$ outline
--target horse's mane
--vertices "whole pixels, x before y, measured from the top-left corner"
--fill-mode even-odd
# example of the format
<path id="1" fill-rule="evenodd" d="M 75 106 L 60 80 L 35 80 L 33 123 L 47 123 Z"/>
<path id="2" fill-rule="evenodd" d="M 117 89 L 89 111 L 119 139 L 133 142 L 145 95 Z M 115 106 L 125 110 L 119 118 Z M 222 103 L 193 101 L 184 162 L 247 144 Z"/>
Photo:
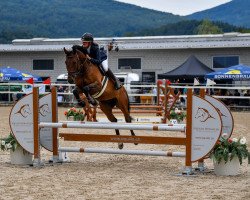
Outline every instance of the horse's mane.
<path id="1" fill-rule="evenodd" d="M 72 53 L 75 54 L 76 54 L 76 50 L 78 50 L 82 52 L 82 53 L 86 55 L 87 53 L 88 55 L 88 53 L 87 49 L 82 46 L 78 45 L 74 45 L 73 47 L 72 45 Z"/>

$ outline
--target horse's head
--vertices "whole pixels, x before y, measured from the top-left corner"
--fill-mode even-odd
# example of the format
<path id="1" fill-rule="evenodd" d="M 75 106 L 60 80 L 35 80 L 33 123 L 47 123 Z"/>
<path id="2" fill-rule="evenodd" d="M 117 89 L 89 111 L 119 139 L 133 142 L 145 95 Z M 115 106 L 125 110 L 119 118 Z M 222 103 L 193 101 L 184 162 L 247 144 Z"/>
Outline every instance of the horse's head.
<path id="1" fill-rule="evenodd" d="M 65 62 L 68 75 L 68 82 L 71 84 L 73 84 L 75 80 L 76 76 L 78 76 L 81 72 L 83 68 L 82 65 L 83 67 L 84 61 L 85 63 L 87 59 L 85 54 L 80 51 L 76 49 L 72 51 L 68 51 L 65 47 L 64 50 L 64 51 L 66 55 L 66 60 Z"/>

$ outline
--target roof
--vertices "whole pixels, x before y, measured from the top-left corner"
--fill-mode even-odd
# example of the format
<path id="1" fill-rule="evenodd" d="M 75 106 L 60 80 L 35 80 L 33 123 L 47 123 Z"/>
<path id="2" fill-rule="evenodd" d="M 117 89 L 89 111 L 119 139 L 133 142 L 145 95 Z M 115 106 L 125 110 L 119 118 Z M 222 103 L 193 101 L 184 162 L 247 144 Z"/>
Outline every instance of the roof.
<path id="1" fill-rule="evenodd" d="M 225 33 L 227 34 L 207 35 L 193 35 L 171 36 L 157 36 L 135 37 L 126 37 L 104 38 L 94 38 L 100 45 L 106 45 L 113 40 L 118 45 L 120 50 L 128 50 L 151 49 L 190 49 L 213 48 L 250 48 L 250 34 L 232 33 Z M 32 39 L 19 39 L 13 40 L 12 44 L 4 45 L 0 45 L 0 52 L 28 51 L 61 51 L 65 47 L 70 47 L 75 44 L 81 44 L 80 38 L 60 38 L 56 39 L 42 38 L 34 38 Z"/>
<path id="2" fill-rule="evenodd" d="M 158 78 L 161 79 L 172 79 L 181 78 L 192 79 L 196 77 L 203 77 L 207 74 L 214 71 L 215 70 L 213 70 L 204 64 L 193 55 L 191 55 L 183 64 L 171 71 L 166 73 L 160 74 L 158 74 Z"/>

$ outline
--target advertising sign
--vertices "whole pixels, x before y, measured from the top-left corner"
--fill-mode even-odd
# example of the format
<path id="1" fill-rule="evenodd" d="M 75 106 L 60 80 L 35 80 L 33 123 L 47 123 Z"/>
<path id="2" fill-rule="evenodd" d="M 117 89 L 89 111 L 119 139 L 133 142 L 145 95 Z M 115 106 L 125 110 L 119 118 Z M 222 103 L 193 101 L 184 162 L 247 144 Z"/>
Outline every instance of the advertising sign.
<path id="1" fill-rule="evenodd" d="M 51 102 L 52 102 L 51 98 L 51 93 L 45 95 L 39 99 L 39 122 L 52 122 L 52 106 Z M 53 151 L 52 134 L 52 128 L 46 127 L 40 129 L 40 144 L 46 149 L 50 151 Z"/>
<path id="2" fill-rule="evenodd" d="M 9 121 L 10 123 L 10 127 L 12 132 L 19 143 L 25 150 L 33 154 L 34 153 L 33 128 L 33 99 L 33 95 L 32 93 L 25 96 L 18 101 L 13 107 L 10 113 Z"/>
<path id="3" fill-rule="evenodd" d="M 197 96 L 193 95 L 192 118 L 192 145 L 191 160 L 192 162 L 197 161 L 205 157 L 213 148 L 220 136 L 222 131 L 222 124 L 221 117 L 217 110 L 212 104 L 205 100 Z"/>
<path id="4" fill-rule="evenodd" d="M 209 95 L 206 95 L 205 98 L 208 101 L 216 108 L 221 117 L 222 121 L 222 134 L 226 133 L 227 134 L 226 138 L 229 138 L 231 135 L 233 131 L 234 124 L 233 117 L 230 111 L 226 106 L 224 103 L 217 99 Z"/>

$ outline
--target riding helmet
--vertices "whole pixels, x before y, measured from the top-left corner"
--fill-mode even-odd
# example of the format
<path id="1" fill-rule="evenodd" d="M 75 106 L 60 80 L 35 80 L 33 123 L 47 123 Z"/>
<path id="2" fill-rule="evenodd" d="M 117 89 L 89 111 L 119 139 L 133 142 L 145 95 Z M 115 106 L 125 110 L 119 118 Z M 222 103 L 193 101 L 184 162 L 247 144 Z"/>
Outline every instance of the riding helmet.
<path id="1" fill-rule="evenodd" d="M 90 33 L 84 33 L 81 38 L 82 41 L 89 42 L 93 42 L 93 35 Z"/>

